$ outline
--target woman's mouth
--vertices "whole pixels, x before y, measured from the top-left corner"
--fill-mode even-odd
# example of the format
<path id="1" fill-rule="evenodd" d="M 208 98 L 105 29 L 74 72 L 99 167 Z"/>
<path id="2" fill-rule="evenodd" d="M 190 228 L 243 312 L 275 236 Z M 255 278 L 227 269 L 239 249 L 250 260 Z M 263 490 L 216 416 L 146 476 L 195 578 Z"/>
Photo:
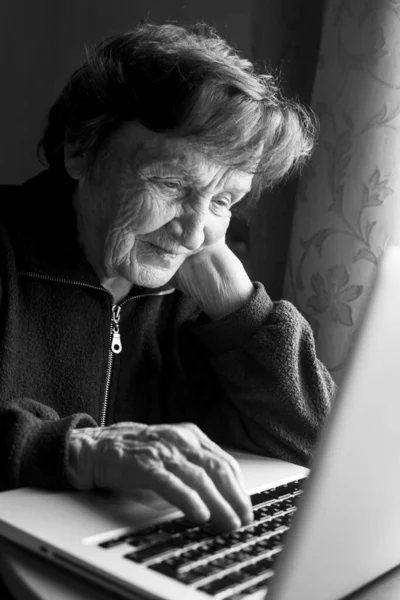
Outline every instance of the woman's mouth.
<path id="1" fill-rule="evenodd" d="M 153 244 L 151 244 L 156 254 L 160 256 L 164 256 L 169 258 L 171 259 L 175 258 L 179 256 L 179 254 L 171 252 L 159 246 L 157 246 Z"/>
<path id="2" fill-rule="evenodd" d="M 184 258 L 182 253 L 172 252 L 164 248 L 154 244 L 148 241 L 147 243 L 151 250 L 151 253 L 155 256 L 161 261 L 167 263 L 171 263 L 175 261 L 180 257 Z"/>

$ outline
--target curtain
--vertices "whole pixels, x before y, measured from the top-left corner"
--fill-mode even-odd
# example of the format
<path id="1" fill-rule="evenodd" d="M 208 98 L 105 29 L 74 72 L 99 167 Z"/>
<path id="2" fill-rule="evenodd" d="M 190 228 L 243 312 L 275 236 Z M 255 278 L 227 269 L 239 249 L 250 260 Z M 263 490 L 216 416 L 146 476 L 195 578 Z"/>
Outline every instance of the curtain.
<path id="1" fill-rule="evenodd" d="M 293 217 L 283 294 L 301 310 L 313 327 L 319 356 L 339 384 L 356 336 L 382 253 L 389 243 L 399 244 L 400 209 L 398 196 L 400 177 L 400 0 L 329 0 L 326 4 L 320 51 L 312 99 L 312 105 L 320 121 L 319 141 L 311 161 L 300 178 Z"/>

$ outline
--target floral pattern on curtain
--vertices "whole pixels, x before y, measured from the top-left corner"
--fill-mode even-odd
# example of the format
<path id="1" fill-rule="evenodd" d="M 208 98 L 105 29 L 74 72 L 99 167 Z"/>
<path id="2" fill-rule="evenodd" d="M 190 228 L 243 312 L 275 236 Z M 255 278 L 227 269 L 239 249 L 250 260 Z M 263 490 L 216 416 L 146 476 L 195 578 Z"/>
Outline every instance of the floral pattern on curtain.
<path id="1" fill-rule="evenodd" d="M 299 182 L 284 288 L 284 297 L 292 301 L 303 313 L 313 327 L 319 356 L 339 384 L 347 363 L 382 253 L 389 243 L 398 243 L 400 218 L 398 193 L 400 181 L 400 0 L 329 0 L 326 6 L 320 53 L 313 94 L 312 105 L 320 120 L 320 134 L 317 147 Z"/>

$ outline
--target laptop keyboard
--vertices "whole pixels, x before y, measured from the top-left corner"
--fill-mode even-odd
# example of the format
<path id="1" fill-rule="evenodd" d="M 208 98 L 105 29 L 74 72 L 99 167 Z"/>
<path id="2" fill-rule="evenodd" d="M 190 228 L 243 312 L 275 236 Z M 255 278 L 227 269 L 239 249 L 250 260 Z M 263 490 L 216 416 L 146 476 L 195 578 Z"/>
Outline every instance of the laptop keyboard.
<path id="1" fill-rule="evenodd" d="M 202 591 L 219 600 L 240 600 L 260 589 L 266 589 L 268 581 L 274 573 L 274 560 L 282 548 L 283 539 L 296 509 L 295 502 L 302 492 L 299 480 L 251 495 L 254 517 L 252 523 L 232 532 L 224 534 L 213 533 L 209 524 L 197 526 L 183 518 L 172 520 L 102 542 L 99 546 L 106 549 L 125 544 L 132 545 L 132 551 L 124 555 L 125 559 L 133 561 Z"/>

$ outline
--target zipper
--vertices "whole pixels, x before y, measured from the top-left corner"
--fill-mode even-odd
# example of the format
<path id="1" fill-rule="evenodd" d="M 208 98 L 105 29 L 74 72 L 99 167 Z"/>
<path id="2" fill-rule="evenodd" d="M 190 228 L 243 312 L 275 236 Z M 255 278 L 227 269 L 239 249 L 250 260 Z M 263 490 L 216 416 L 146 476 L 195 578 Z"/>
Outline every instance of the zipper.
<path id="1" fill-rule="evenodd" d="M 119 354 L 122 350 L 121 337 L 119 331 L 119 325 L 121 309 L 121 305 L 113 305 L 112 308 L 111 331 L 112 336 L 111 343 L 111 351 L 115 354 Z"/>
<path id="2" fill-rule="evenodd" d="M 114 358 L 114 354 L 120 354 L 122 350 L 122 346 L 119 328 L 120 315 L 123 306 L 133 300 L 144 297 L 167 295 L 174 292 L 174 288 L 159 292 L 143 294 L 138 296 L 134 296 L 126 299 L 120 304 L 112 304 L 111 314 L 109 350 L 106 374 L 105 390 L 101 413 L 100 427 L 104 428 L 106 420 L 110 387 L 111 381 Z M 94 289 L 110 294 L 104 287 L 79 281 L 28 272 L 19 272 L 18 275 L 23 276 L 66 284 L 70 284 Z"/>
<path id="3" fill-rule="evenodd" d="M 122 304 L 120 305 L 112 305 L 112 309 L 110 329 L 110 345 L 108 355 L 108 361 L 106 375 L 105 389 L 100 422 L 100 427 L 104 427 L 105 425 L 108 402 L 113 364 L 114 360 L 114 354 L 119 354 L 122 350 L 121 337 L 120 339 L 119 326 L 120 316 Z"/>
<path id="4" fill-rule="evenodd" d="M 64 279 L 66 278 L 55 277 L 43 274 L 37 274 L 30 272 L 23 271 L 18 273 L 19 276 L 24 276 L 36 279 L 39 279 L 61 283 L 70 284 L 90 288 L 99 290 L 108 293 L 106 289 L 101 286 L 96 286 L 96 285 L 74 280 Z"/>
<path id="5" fill-rule="evenodd" d="M 114 359 L 114 355 L 122 353 L 122 346 L 119 328 L 120 315 L 123 306 L 133 300 L 144 297 L 167 295 L 174 292 L 175 289 L 161 291 L 160 292 L 143 294 L 139 296 L 134 296 L 126 299 L 118 305 L 112 305 L 110 329 L 110 344 L 107 367 L 105 389 L 103 403 L 101 412 L 100 427 L 104 428 L 106 421 L 109 395 Z"/>

